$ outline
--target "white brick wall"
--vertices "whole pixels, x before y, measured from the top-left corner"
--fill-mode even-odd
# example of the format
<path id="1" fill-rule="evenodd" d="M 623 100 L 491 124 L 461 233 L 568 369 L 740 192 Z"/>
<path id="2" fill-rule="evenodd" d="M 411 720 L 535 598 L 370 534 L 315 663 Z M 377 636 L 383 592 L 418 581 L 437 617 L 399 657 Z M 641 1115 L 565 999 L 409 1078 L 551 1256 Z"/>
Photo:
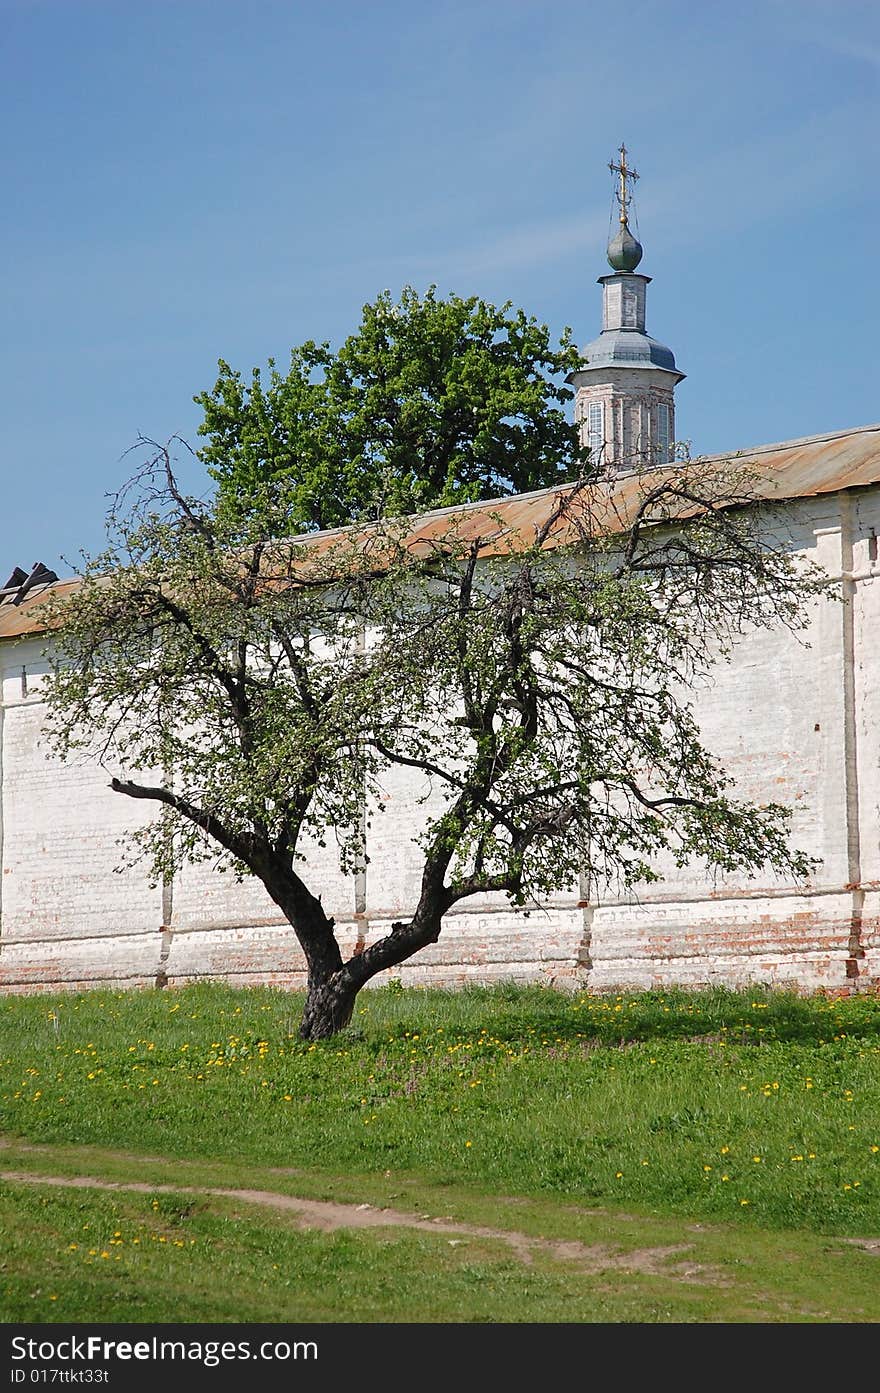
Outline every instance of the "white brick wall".
<path id="1" fill-rule="evenodd" d="M 810 892 L 767 879 L 710 881 L 696 867 L 677 872 L 633 902 L 583 906 L 575 889 L 526 919 L 499 897 L 463 904 L 447 917 L 440 941 L 396 973 L 406 982 L 454 983 L 508 979 L 590 984 L 597 988 L 683 983 L 766 981 L 833 988 L 875 986 L 880 980 L 880 653 L 872 639 L 880 626 L 880 572 L 870 531 L 880 532 L 880 486 L 787 505 L 787 524 L 795 546 L 817 557 L 836 578 L 848 561 L 850 603 L 817 602 L 806 647 L 786 631 L 761 632 L 744 641 L 732 665 L 720 667 L 699 702 L 706 742 L 721 755 L 743 794 L 757 801 L 778 800 L 794 808 L 794 841 L 823 860 Z M 260 884 L 218 874 L 207 864 L 186 869 L 163 899 L 172 921 L 164 926 L 162 887 L 151 889 L 140 872 L 114 873 L 119 853 L 114 841 L 126 823 L 151 811 L 108 790 L 109 774 L 85 765 L 63 767 L 49 757 L 41 737 L 40 643 L 34 639 L 0 644 L 0 991 L 111 983 L 135 985 L 153 982 L 161 968 L 172 985 L 200 976 L 301 985 L 304 965 L 293 935 Z M 340 875 L 332 847 L 309 849 L 307 880 L 336 918 L 344 950 L 373 941 L 413 908 L 420 868 L 410 837 L 426 810 L 413 807 L 416 778 L 400 770 L 388 778 L 388 814 L 371 828 L 365 884 Z M 21 666 L 27 671 L 27 695 L 22 697 Z"/>

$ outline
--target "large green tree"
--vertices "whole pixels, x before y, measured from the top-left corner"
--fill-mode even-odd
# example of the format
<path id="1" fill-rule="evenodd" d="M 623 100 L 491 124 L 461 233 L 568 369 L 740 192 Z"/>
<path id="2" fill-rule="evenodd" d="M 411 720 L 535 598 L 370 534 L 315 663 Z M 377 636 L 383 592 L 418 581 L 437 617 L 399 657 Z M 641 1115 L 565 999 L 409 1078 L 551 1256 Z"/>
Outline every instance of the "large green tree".
<path id="1" fill-rule="evenodd" d="M 396 303 L 387 291 L 363 309 L 361 325 L 337 350 L 309 341 L 293 349 L 286 373 L 270 361 L 267 376 L 255 368 L 249 382 L 222 360 L 214 388 L 193 398 L 205 411 L 199 433 L 207 439 L 199 453 L 219 487 L 220 501 L 235 511 L 250 511 L 269 483 L 283 484 L 287 513 L 278 522 L 286 535 L 338 526 L 362 518 L 400 514 L 533 490 L 579 477 L 586 459 L 567 411 L 572 394 L 563 380 L 579 363 L 567 329 L 555 349 L 546 326 L 507 304 L 498 308 L 477 298 L 437 297 L 433 286 L 423 296 L 407 287 Z"/>
<path id="2" fill-rule="evenodd" d="M 733 650 L 743 630 L 771 624 L 799 625 L 814 584 L 756 525 L 749 482 L 699 462 L 676 465 L 625 485 L 581 481 L 542 499 L 531 523 L 514 525 L 503 505 L 357 527 L 311 540 L 275 541 L 289 512 L 276 486 L 253 490 L 248 511 L 183 497 L 163 448 L 113 514 L 110 549 L 86 568 L 81 584 L 55 611 L 55 670 L 47 691 L 52 739 L 63 758 L 86 749 L 106 766 L 119 795 L 154 804 L 157 816 L 133 834 L 133 844 L 165 878 L 185 861 L 222 853 L 239 873 L 256 876 L 292 926 L 309 968 L 302 1037 L 327 1037 L 349 1022 L 357 992 L 379 972 L 397 967 L 441 935 L 445 914 L 468 897 L 499 891 L 526 908 L 586 876 L 595 890 L 630 887 L 659 876 L 658 858 L 753 874 L 764 866 L 800 881 L 810 863 L 787 843 L 788 811 L 773 804 L 757 808 L 737 798 L 721 765 L 700 739 L 692 689 Z M 363 951 L 344 960 L 319 877 L 302 859 L 308 838 L 336 847 L 345 871 L 365 865 L 371 827 L 381 835 L 384 780 L 391 769 L 406 770 L 434 793 L 421 818 L 413 797 L 413 843 L 399 854 L 419 858 L 420 888 L 405 917 Z"/>

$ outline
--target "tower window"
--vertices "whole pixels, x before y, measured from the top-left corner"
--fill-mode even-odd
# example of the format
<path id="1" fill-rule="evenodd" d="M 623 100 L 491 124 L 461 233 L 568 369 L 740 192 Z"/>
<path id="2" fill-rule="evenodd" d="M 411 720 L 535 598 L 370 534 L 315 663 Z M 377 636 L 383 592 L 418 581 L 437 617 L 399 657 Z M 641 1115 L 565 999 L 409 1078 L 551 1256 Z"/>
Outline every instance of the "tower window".
<path id="1" fill-rule="evenodd" d="M 588 416 L 588 445 L 590 452 L 594 459 L 601 459 L 604 442 L 604 417 L 603 404 L 599 402 L 590 402 Z"/>
<path id="2" fill-rule="evenodd" d="M 657 462 L 663 464 L 669 462 L 670 450 L 670 410 L 668 404 L 660 403 L 657 408 L 657 442 L 656 446 Z"/>

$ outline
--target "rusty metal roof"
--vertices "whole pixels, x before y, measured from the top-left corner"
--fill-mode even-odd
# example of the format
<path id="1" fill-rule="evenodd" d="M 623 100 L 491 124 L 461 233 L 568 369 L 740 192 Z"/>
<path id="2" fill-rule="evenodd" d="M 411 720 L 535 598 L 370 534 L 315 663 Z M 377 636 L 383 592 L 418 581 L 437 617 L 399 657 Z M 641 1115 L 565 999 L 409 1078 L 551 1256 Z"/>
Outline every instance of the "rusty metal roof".
<path id="1" fill-rule="evenodd" d="M 712 471 L 732 466 L 750 469 L 753 496 L 778 502 L 821 495 L 880 482 L 880 423 L 842 431 L 703 457 L 693 463 Z M 401 539 L 409 552 L 427 551 L 453 527 L 459 542 L 482 538 L 484 554 L 507 551 L 513 539 L 534 536 L 577 486 L 568 484 L 508 498 L 435 510 L 411 519 Z M 682 467 L 674 464 L 646 475 L 644 471 L 623 473 L 609 483 L 584 492 L 554 525 L 549 545 L 562 545 L 583 535 L 583 518 L 600 503 L 605 526 L 623 529 L 645 490 L 646 479 L 659 480 Z M 39 611 L 48 595 L 63 596 L 80 583 L 73 578 L 31 590 L 18 605 L 0 604 L 0 640 L 36 635 L 46 630 Z M 379 529 L 360 527 L 304 535 L 289 542 L 309 549 L 309 556 L 319 556 L 348 541 L 366 545 Z"/>
<path id="2" fill-rule="evenodd" d="M 48 595 L 62 596 L 78 586 L 78 579 L 59 581 L 30 590 L 20 604 L 0 604 L 0 639 L 23 636 L 43 632 L 45 626 L 40 617 L 39 611 Z"/>
<path id="3" fill-rule="evenodd" d="M 766 488 L 766 496 L 780 500 L 808 497 L 880 482 L 880 423 L 838 432 L 812 436 L 780 443 L 753 447 L 709 458 L 720 463 L 731 460 L 754 465 Z"/>

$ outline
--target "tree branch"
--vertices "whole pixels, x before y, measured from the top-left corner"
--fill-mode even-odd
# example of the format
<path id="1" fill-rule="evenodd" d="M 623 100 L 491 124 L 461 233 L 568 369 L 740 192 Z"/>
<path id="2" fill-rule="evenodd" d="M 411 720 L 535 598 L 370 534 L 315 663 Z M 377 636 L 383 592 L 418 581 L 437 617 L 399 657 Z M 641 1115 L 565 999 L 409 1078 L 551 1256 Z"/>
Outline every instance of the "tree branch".
<path id="1" fill-rule="evenodd" d="M 252 837 L 235 835 L 215 815 L 197 807 L 181 796 L 161 786 L 141 785 L 129 780 L 121 780 L 114 777 L 109 785 L 113 791 L 122 793 L 131 798 L 156 801 L 175 810 L 206 832 L 239 859 L 249 865 L 253 850 Z"/>

